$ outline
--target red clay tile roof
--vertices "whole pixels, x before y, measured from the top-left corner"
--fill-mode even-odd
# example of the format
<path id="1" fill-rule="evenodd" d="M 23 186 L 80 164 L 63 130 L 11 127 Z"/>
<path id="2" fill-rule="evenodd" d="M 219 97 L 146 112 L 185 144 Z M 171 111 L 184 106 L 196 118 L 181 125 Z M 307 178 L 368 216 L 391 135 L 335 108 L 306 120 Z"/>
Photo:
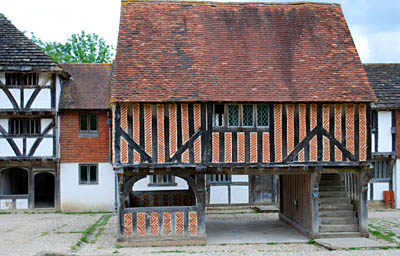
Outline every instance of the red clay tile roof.
<path id="1" fill-rule="evenodd" d="M 71 75 L 71 79 L 66 82 L 62 89 L 60 104 L 60 109 L 109 109 L 112 64 L 102 64 L 64 63 L 60 66 Z"/>
<path id="2" fill-rule="evenodd" d="M 310 3 L 275 4 L 180 2 L 166 2 L 122 0 L 121 15 L 117 52 L 114 70 L 112 93 L 112 102 L 157 102 L 230 101 L 315 102 L 319 101 L 342 102 L 368 102 L 376 100 L 356 50 L 340 6 L 336 4 Z"/>

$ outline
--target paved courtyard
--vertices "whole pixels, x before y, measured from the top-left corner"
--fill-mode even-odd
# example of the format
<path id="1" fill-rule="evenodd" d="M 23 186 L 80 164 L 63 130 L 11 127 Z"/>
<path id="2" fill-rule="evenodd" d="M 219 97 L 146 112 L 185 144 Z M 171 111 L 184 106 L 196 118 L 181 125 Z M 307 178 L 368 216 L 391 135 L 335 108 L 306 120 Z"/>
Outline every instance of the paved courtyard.
<path id="1" fill-rule="evenodd" d="M 265 240 L 255 244 L 250 244 L 250 236 L 245 232 L 240 234 L 244 240 L 242 244 L 230 244 L 219 241 L 223 244 L 212 244 L 211 240 L 207 246 L 155 247 L 139 248 L 125 248 L 116 246 L 116 215 L 111 213 L 81 214 L 45 213 L 37 214 L 0 214 L 0 255 L 308 255 L 400 255 L 400 226 L 400 211 L 370 212 L 370 229 L 379 241 L 387 241 L 388 246 L 379 249 L 359 250 L 351 249 L 339 251 L 330 251 L 306 239 L 293 230 L 285 229 L 285 224 L 277 222 L 277 213 L 257 213 L 250 210 L 240 210 L 231 212 L 214 212 L 207 214 L 208 229 L 211 233 L 210 238 L 212 238 L 213 225 L 219 222 L 218 230 L 224 229 L 223 222 L 227 223 L 225 228 L 236 223 L 242 223 L 247 220 L 257 230 L 253 235 L 265 233 L 262 226 L 257 225 L 262 222 L 272 224 L 271 228 L 298 235 L 299 241 L 291 241 L 294 243 L 278 243 L 282 241 Z"/>

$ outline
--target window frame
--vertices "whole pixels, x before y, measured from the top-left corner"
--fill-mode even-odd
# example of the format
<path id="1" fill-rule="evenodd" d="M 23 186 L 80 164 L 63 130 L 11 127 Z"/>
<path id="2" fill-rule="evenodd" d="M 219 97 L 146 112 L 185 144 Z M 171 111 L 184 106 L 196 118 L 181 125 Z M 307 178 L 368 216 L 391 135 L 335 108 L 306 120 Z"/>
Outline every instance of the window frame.
<path id="1" fill-rule="evenodd" d="M 96 113 L 79 113 L 79 134 L 82 135 L 97 135 L 98 133 L 99 128 L 98 125 L 98 114 Z M 91 116 L 95 116 L 96 118 L 96 130 L 90 130 L 91 122 L 90 123 Z M 83 117 L 81 116 L 86 116 L 87 128 L 86 130 L 82 130 L 81 128 L 81 124 Z"/>
<path id="2" fill-rule="evenodd" d="M 20 86 L 39 86 L 40 82 L 39 84 L 40 78 L 39 73 L 35 72 L 26 72 L 28 73 L 22 72 L 6 72 L 5 75 L 5 86 L 15 87 Z M 31 81 L 33 82 L 28 82 Z"/>
<path id="3" fill-rule="evenodd" d="M 225 104 L 225 114 L 227 115 L 226 120 L 226 127 L 233 128 L 241 127 L 241 122 L 242 124 L 241 119 L 242 121 L 241 114 L 241 104 Z M 230 125 L 229 122 L 229 106 L 238 106 L 238 125 L 236 126 Z"/>
<path id="4" fill-rule="evenodd" d="M 79 185 L 98 185 L 99 183 L 99 171 L 98 164 L 96 163 L 87 163 L 83 164 L 79 164 L 78 169 L 78 175 Z M 91 181 L 90 178 L 90 168 L 91 166 L 95 166 L 96 168 L 96 181 Z M 87 167 L 87 181 L 82 181 L 81 178 L 81 167 L 82 167 L 85 166 Z"/>
<path id="5" fill-rule="evenodd" d="M 210 184 L 227 184 L 232 182 L 232 175 L 228 174 L 210 174 Z M 225 177 L 221 180 L 218 180 L 217 182 L 216 177 Z"/>
<path id="6" fill-rule="evenodd" d="M 270 122 L 269 118 L 270 118 L 269 114 L 270 108 L 269 110 L 269 105 L 267 104 L 258 103 L 260 104 L 255 104 L 255 116 L 256 116 L 254 125 L 256 126 L 254 127 L 265 128 L 269 128 L 270 124 Z M 265 105 L 267 108 L 267 124 L 266 126 L 258 125 L 258 106 L 260 106 L 261 105 Z"/>
<path id="7" fill-rule="evenodd" d="M 223 105 L 218 103 L 214 103 L 213 106 L 213 113 L 212 118 L 213 128 L 218 129 L 216 130 L 223 128 L 227 129 L 232 128 L 255 129 L 259 128 L 260 129 L 269 129 L 270 125 L 270 107 L 268 103 L 229 103 L 223 104 L 224 106 L 224 110 L 223 125 L 221 126 L 216 126 L 216 124 L 215 117 L 216 119 L 215 106 L 218 105 Z M 235 126 L 229 125 L 229 106 L 233 106 L 234 105 L 239 107 L 238 119 L 239 118 L 238 126 Z M 243 119 L 244 115 L 244 107 L 245 105 L 252 106 L 253 122 L 254 123 L 250 126 L 244 125 Z M 267 124 L 266 126 L 262 125 L 258 125 L 258 107 L 261 106 L 266 106 Z"/>
<path id="8" fill-rule="evenodd" d="M 12 136 L 40 136 L 41 134 L 41 119 L 39 118 L 10 118 L 8 121 L 8 134 Z M 33 133 L 28 133 L 28 126 L 31 127 L 31 122 L 34 122 L 34 129 L 37 132 Z M 15 123 L 18 122 L 18 128 L 15 127 Z M 18 130 L 20 131 L 18 132 L 13 132 L 17 130 Z M 29 130 L 31 130 L 30 127 Z"/>
<path id="9" fill-rule="evenodd" d="M 148 175 L 149 177 L 149 181 L 148 186 L 151 187 L 168 187 L 177 186 L 177 184 L 175 180 L 175 176 L 170 174 L 166 174 L 162 175 Z M 163 182 L 163 180 L 164 176 L 171 177 L 171 178 L 170 182 L 168 178 L 167 177 L 167 182 Z M 156 182 L 154 182 L 154 177 L 156 178 Z"/>

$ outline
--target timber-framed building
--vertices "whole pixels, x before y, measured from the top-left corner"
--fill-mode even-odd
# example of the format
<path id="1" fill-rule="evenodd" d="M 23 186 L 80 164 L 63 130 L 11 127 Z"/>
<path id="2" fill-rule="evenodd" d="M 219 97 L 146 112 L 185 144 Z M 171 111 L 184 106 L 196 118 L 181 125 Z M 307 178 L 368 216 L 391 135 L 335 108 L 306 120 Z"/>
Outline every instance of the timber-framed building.
<path id="1" fill-rule="evenodd" d="M 0 147 L 0 210 L 30 210 L 39 208 L 58 209 L 59 187 L 58 161 L 59 157 L 58 146 L 58 111 L 59 97 L 63 81 L 69 78 L 69 74 L 55 63 L 0 13 Z"/>
<path id="2" fill-rule="evenodd" d="M 310 237 L 368 236 L 367 207 L 368 162 L 371 157 L 370 121 L 371 117 L 370 103 L 376 100 L 356 50 L 340 6 L 336 4 L 309 3 L 275 4 L 135 1 L 123 0 L 122 5 L 117 53 L 113 71 L 112 99 L 113 123 L 113 163 L 118 177 L 119 199 L 119 242 L 131 244 L 166 243 L 203 243 L 206 237 L 205 218 L 205 174 L 273 174 L 280 176 L 280 218 Z M 135 194 L 134 183 L 147 175 L 174 175 L 185 179 L 190 187 L 187 193 L 162 192 L 150 194 Z M 357 202 L 356 208 L 351 202 Z"/>

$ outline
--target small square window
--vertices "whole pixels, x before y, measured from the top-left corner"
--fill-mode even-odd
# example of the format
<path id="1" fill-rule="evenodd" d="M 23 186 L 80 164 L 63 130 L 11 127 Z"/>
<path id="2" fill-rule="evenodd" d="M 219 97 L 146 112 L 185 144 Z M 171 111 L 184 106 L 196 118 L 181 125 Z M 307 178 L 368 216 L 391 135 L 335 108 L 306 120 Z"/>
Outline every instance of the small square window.
<path id="1" fill-rule="evenodd" d="M 212 174 L 214 175 L 210 175 L 210 182 L 213 183 L 227 183 L 231 181 L 231 175 L 223 174 Z"/>
<path id="2" fill-rule="evenodd" d="M 41 132 L 40 125 L 40 119 L 10 119 L 9 124 L 9 133 L 12 135 L 27 135 L 25 136 L 34 135 L 40 135 L 40 130 Z"/>
<path id="3" fill-rule="evenodd" d="M 269 110 L 268 105 L 264 104 L 258 104 L 257 107 L 257 126 L 261 126 L 266 127 L 269 125 Z"/>
<path id="4" fill-rule="evenodd" d="M 223 127 L 224 125 L 224 105 L 222 104 L 215 104 L 214 106 L 214 110 L 213 121 L 214 127 Z"/>
<path id="5" fill-rule="evenodd" d="M 149 186 L 177 186 L 177 183 L 175 183 L 175 176 L 171 175 L 151 175 L 150 178 Z"/>
<path id="6" fill-rule="evenodd" d="M 98 166 L 96 165 L 88 165 L 84 164 L 86 165 L 79 165 L 79 184 L 98 184 Z"/>
<path id="7" fill-rule="evenodd" d="M 81 114 L 80 116 L 80 120 L 79 125 L 80 125 L 79 129 L 80 133 L 97 133 L 98 129 L 97 119 L 97 115 L 95 114 Z"/>
<path id="8" fill-rule="evenodd" d="M 239 105 L 228 105 L 228 126 L 239 126 Z"/>
<path id="9" fill-rule="evenodd" d="M 254 122 L 253 105 L 247 104 L 248 105 L 243 105 L 243 126 L 254 126 Z"/>

